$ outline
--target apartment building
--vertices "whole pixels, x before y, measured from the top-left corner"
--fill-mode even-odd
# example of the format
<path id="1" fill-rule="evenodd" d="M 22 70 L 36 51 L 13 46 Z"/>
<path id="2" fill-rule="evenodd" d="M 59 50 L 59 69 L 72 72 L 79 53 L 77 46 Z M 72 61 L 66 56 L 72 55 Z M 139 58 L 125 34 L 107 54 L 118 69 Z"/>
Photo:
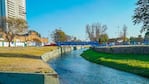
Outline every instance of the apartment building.
<path id="1" fill-rule="evenodd" d="M 0 28 L 3 28 L 3 30 L 6 30 L 6 23 L 4 19 L 2 18 L 6 17 L 21 18 L 26 20 L 26 0 L 0 0 Z"/>

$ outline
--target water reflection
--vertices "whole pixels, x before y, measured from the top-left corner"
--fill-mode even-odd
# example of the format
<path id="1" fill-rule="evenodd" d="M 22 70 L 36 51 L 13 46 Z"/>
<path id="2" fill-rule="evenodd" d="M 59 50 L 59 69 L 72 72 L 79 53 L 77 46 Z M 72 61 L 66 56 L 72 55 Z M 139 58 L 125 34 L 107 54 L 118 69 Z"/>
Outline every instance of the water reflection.
<path id="1" fill-rule="evenodd" d="M 149 79 L 145 78 L 129 73 L 117 70 L 107 67 L 93 63 L 87 61 L 79 55 L 84 51 L 82 50 L 77 50 L 70 53 L 68 53 L 57 58 L 53 60 L 49 61 L 49 63 L 55 70 L 59 75 L 60 79 L 60 83 L 63 84 L 149 84 Z"/>

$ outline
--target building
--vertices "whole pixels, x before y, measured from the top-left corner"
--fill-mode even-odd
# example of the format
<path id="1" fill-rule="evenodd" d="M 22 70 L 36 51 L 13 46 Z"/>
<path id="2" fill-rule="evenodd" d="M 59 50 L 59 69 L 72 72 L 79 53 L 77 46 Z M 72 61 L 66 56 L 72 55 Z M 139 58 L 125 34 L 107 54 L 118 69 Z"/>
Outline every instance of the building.
<path id="1" fill-rule="evenodd" d="M 1 30 L 4 30 L 5 32 L 6 28 L 6 23 L 4 19 L 2 18 L 8 17 L 17 18 L 21 18 L 26 20 L 26 0 L 0 0 L 0 28 L 4 28 Z"/>
<path id="2" fill-rule="evenodd" d="M 14 39 L 12 40 L 15 42 L 27 42 L 27 46 L 41 46 L 47 43 L 48 43 L 48 38 L 42 38 L 39 34 L 38 32 L 34 31 L 30 31 L 28 34 L 24 35 L 16 35 Z"/>
<path id="3" fill-rule="evenodd" d="M 20 18 L 26 20 L 26 0 L 0 0 L 0 43 L 5 42 L 7 42 L 6 35 L 8 35 L 4 32 L 7 31 L 7 24 L 5 20 L 5 18 L 9 17 L 14 18 Z M 29 44 L 26 46 L 38 46 L 48 42 L 48 39 L 46 38 L 41 38 L 38 33 L 34 31 L 31 31 L 27 34 L 16 34 L 13 39 L 12 44 L 18 43 L 22 43 Z"/>
<path id="4" fill-rule="evenodd" d="M 16 34 L 18 35 L 14 35 L 16 36 L 14 37 L 12 43 L 11 41 L 12 45 L 15 44 L 14 46 L 17 46 L 16 43 L 20 43 L 18 44 L 23 43 L 23 46 L 25 42 L 26 46 L 43 46 L 43 45 L 48 43 L 48 38 L 44 38 L 40 36 L 38 32 L 34 31 L 30 31 L 28 34 L 20 35 Z M 6 34 L 5 33 L 0 31 L 0 48 L 2 46 L 2 42 L 7 42 L 8 43 L 6 38 Z"/>

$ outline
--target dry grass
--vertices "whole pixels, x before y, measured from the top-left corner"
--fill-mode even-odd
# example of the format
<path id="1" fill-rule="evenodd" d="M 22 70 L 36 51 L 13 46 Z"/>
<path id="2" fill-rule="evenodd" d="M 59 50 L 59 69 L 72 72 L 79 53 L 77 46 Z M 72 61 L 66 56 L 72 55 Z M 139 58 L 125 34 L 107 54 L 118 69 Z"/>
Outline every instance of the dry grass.
<path id="1" fill-rule="evenodd" d="M 50 65 L 48 65 L 42 61 L 40 56 L 45 53 L 53 50 L 57 48 L 58 47 L 20 47 L 16 48 L 0 48 L 0 71 L 11 72 L 27 72 L 42 73 L 46 73 L 54 71 L 48 66 Z"/>

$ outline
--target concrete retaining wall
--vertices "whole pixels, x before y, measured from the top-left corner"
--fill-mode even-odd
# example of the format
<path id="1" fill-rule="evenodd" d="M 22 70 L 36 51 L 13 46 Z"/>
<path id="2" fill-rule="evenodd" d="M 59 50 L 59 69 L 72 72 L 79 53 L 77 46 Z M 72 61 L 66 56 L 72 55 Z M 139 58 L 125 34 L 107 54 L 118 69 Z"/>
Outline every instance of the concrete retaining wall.
<path id="1" fill-rule="evenodd" d="M 48 60 L 59 56 L 61 52 L 60 49 L 57 49 L 51 52 L 48 52 L 42 55 L 41 57 L 43 61 L 47 62 Z"/>
<path id="2" fill-rule="evenodd" d="M 120 46 L 116 47 L 107 47 L 95 48 L 91 48 L 94 50 L 98 52 L 112 53 L 119 54 L 149 54 L 149 46 Z"/>
<path id="3" fill-rule="evenodd" d="M 52 74 L 48 75 L 49 74 L 41 74 L 27 73 L 16 73 L 4 72 L 0 72 L 0 84 L 59 84 L 59 80 L 57 79 L 56 75 Z"/>
<path id="4" fill-rule="evenodd" d="M 73 50 L 73 47 L 59 47 L 59 48 L 51 52 L 48 52 L 44 54 L 41 56 L 42 60 L 44 60 L 46 63 L 49 59 L 50 60 L 53 58 L 60 56 L 62 54 L 69 52 Z"/>
<path id="5" fill-rule="evenodd" d="M 36 74 L 22 73 L 13 73 L 5 72 L 1 72 L 0 75 L 0 84 L 44 84 L 44 75 L 40 74 Z"/>

